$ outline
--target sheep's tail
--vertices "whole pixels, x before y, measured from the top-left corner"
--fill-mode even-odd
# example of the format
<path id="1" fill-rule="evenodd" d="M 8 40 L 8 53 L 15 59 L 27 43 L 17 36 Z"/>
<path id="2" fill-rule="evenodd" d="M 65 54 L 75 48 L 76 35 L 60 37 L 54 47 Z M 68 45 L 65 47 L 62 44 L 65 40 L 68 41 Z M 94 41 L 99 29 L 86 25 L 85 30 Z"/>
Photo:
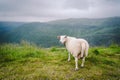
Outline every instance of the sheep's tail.
<path id="1" fill-rule="evenodd" d="M 89 56 L 88 55 L 89 44 L 87 42 L 85 50 L 85 57 Z"/>

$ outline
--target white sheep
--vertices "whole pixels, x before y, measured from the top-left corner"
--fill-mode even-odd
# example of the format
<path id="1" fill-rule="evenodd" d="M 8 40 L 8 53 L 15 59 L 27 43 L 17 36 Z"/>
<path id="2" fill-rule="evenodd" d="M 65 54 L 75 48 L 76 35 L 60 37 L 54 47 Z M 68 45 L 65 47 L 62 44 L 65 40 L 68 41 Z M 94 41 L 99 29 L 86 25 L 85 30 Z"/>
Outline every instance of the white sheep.
<path id="1" fill-rule="evenodd" d="M 85 57 L 87 57 L 88 53 L 89 45 L 87 41 L 86 40 L 77 38 L 64 35 L 61 36 L 57 36 L 57 37 L 60 41 L 63 45 L 64 44 L 69 53 L 68 54 L 68 61 L 70 61 L 70 54 L 72 54 L 75 59 L 75 67 L 76 65 L 75 70 L 78 70 L 78 59 L 80 59 L 81 57 L 82 61 L 81 67 L 84 67 Z"/>

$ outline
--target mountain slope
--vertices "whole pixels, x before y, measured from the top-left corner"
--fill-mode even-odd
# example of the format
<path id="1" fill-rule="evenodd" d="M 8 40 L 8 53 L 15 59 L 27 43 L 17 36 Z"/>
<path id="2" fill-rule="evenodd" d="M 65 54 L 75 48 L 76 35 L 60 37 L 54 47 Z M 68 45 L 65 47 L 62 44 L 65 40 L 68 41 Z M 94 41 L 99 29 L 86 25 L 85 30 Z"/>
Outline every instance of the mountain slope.
<path id="1" fill-rule="evenodd" d="M 56 36 L 61 35 L 66 35 L 73 36 L 77 37 L 84 38 L 89 42 L 91 46 L 102 45 L 108 45 L 114 42 L 120 44 L 120 18 L 118 17 L 113 17 L 111 18 L 92 19 L 85 19 L 87 18 L 81 19 L 70 19 L 60 20 L 48 22 L 43 23 L 37 22 L 35 22 L 24 24 L 11 31 L 4 36 L 7 37 L 7 41 L 10 42 L 20 42 L 22 40 L 26 40 L 30 42 L 36 43 L 36 44 L 44 47 L 57 46 L 59 45 L 59 41 L 57 40 Z"/>
<path id="2" fill-rule="evenodd" d="M 0 21 L 0 39 L 1 37 L 0 42 L 5 42 L 6 40 L 6 39 L 5 35 L 16 28 L 24 24 L 24 22 L 8 22 Z"/>

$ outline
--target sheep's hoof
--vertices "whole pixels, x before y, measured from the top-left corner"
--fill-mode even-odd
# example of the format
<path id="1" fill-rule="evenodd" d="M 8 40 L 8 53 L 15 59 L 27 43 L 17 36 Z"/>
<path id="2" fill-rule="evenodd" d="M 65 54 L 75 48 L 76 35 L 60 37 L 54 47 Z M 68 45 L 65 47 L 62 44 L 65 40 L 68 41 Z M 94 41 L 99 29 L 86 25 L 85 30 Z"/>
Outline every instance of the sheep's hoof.
<path id="1" fill-rule="evenodd" d="M 85 67 L 83 66 L 85 65 L 81 65 L 81 68 Z"/>
<path id="2" fill-rule="evenodd" d="M 70 62 L 70 60 L 67 61 Z"/>
<path id="3" fill-rule="evenodd" d="M 75 67 L 75 71 L 78 71 L 80 69 L 76 68 Z"/>

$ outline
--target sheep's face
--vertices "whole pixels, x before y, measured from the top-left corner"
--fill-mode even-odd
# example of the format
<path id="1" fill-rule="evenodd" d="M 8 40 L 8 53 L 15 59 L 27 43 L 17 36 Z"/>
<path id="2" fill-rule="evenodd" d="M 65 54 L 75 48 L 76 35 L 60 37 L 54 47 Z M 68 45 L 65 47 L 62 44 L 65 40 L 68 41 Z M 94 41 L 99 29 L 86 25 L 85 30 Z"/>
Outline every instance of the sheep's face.
<path id="1" fill-rule="evenodd" d="M 65 35 L 63 36 L 58 36 L 58 38 L 63 45 L 66 41 L 67 39 L 67 36 Z"/>

